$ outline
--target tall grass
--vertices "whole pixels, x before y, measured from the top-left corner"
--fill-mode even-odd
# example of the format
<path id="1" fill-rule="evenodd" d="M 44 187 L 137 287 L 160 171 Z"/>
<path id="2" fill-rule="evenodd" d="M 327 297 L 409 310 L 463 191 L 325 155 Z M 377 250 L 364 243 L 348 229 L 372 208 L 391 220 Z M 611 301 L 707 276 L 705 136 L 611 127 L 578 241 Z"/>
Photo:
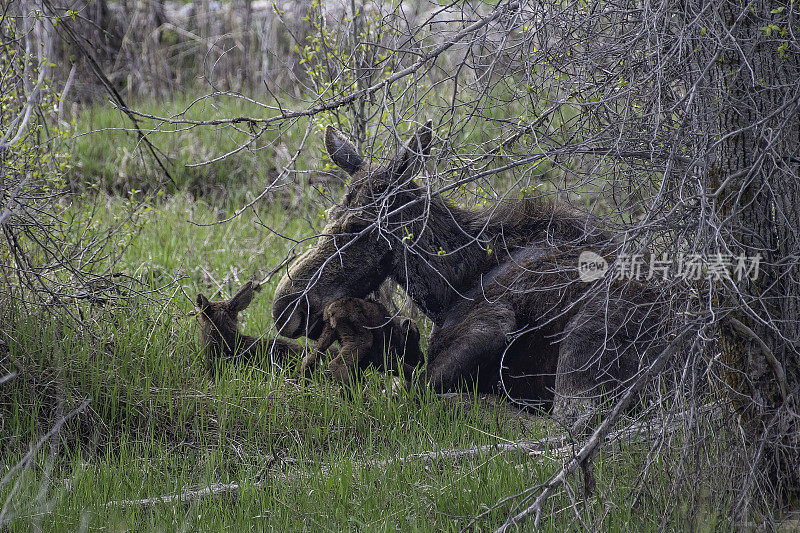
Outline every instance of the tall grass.
<path id="1" fill-rule="evenodd" d="M 478 397 L 440 398 L 422 389 L 396 395 L 386 394 L 385 376 L 368 372 L 353 390 L 343 390 L 318 376 L 310 382 L 298 379 L 296 362 L 283 368 L 226 368 L 215 384 L 206 377 L 193 319 L 188 315 L 195 292 L 230 294 L 256 269 L 265 271 L 284 257 L 289 244 L 259 229 L 252 215 L 221 225 L 201 226 L 231 213 L 232 207 L 221 209 L 177 195 L 153 205 L 141 215 L 141 230 L 117 266 L 159 292 L 118 307 L 83 309 L 84 321 L 95 321 L 97 338 L 66 322 L 41 322 L 33 315 L 17 314 L 10 331 L 12 359 L 20 372 L 17 378 L 0 386 L 2 461 L 10 469 L 62 414 L 88 397 L 90 407 L 73 419 L 40 450 L 28 469 L 0 486 L 0 500 L 7 502 L 8 531 L 25 531 L 38 528 L 57 531 L 103 528 L 118 530 L 352 530 L 457 531 L 501 499 L 546 481 L 560 462 L 547 456 L 502 455 L 490 452 L 458 461 L 390 460 L 421 452 L 542 438 L 562 430 L 550 427 L 549 419 L 482 402 Z M 631 445 L 597 461 L 601 495 L 583 510 L 590 524 L 615 531 L 633 523 L 640 531 L 657 529 L 665 503 L 660 492 L 634 510 L 626 508 L 645 446 Z M 233 481 L 241 486 L 237 496 L 147 507 L 108 505 L 113 502 L 180 493 L 184 490 Z M 244 314 L 243 330 L 252 334 L 269 330 L 272 280 Z M 271 205 L 260 206 L 258 216 L 296 236 L 310 233 L 309 225 Z M 568 494 L 552 499 L 545 530 L 559 531 L 576 525 Z M 111 221 L 129 205 L 125 200 L 109 199 L 98 216 Z M 491 512 L 478 524 L 500 524 L 511 509 L 506 504 Z M 704 525 L 724 518 L 710 505 Z"/>
<path id="2" fill-rule="evenodd" d="M 317 376 L 311 381 L 299 379 L 295 361 L 282 368 L 225 368 L 216 383 L 206 375 L 191 309 L 195 294 L 226 298 L 254 274 L 264 275 L 283 260 L 295 245 L 262 227 L 300 239 L 319 229 L 319 206 L 299 201 L 264 200 L 230 222 L 214 224 L 234 214 L 263 172 L 267 172 L 277 143 L 292 141 L 272 135 L 257 143 L 256 150 L 206 168 L 173 173 L 179 186 L 136 209 L 124 251 L 113 267 L 133 280 L 142 294 L 133 299 L 122 292 L 114 305 L 75 304 L 80 321 L 43 320 L 39 312 L 0 302 L 8 327 L 9 357 L 0 361 L 18 376 L 0 385 L 0 502 L 7 530 L 251 530 L 336 531 L 343 530 L 460 531 L 480 512 L 488 511 L 478 527 L 499 526 L 512 509 L 508 503 L 491 510 L 499 500 L 545 482 L 563 460 L 544 455 L 524 456 L 489 452 L 458 460 L 397 459 L 417 453 L 542 438 L 561 431 L 546 419 L 468 394 L 461 398 L 440 398 L 423 389 L 387 395 L 385 376 L 369 372 L 347 391 Z M 682 509 L 668 504 L 669 491 L 653 488 L 634 510 L 629 507 L 647 444 L 631 444 L 598 458 L 599 497 L 575 504 L 586 526 L 614 531 L 632 527 L 644 531 L 682 522 Z M 103 133 L 78 137 L 75 143 L 75 181 L 97 181 L 104 190 L 126 193 L 121 196 L 95 196 L 94 215 L 98 224 L 112 226 L 131 216 L 132 197 L 159 178 L 152 167 L 129 156 L 130 135 L 108 128 Z M 221 153 L 242 140 L 211 128 L 172 134 L 152 134 L 181 163 L 196 159 L 210 145 Z M 187 504 L 117 505 L 112 503 L 179 493 L 185 489 L 238 482 L 238 494 L 220 499 L 200 499 Z M 274 277 L 242 316 L 241 328 L 248 334 L 270 333 Z M 574 488 L 550 500 L 545 531 L 562 531 L 580 525 L 572 510 L 579 479 Z M 88 399 L 90 403 L 38 450 L 23 470 L 8 474 L 62 415 Z M 116 127 L 121 121 L 115 111 L 92 109 L 83 114 L 81 131 Z M 727 526 L 714 495 L 708 495 L 707 513 L 697 520 L 722 530 Z M 162 106 L 153 102 L 142 108 L 165 114 L 185 107 L 189 100 Z M 225 194 L 197 197 L 197 188 L 217 180 Z M 222 114 L 255 112 L 223 106 Z M 77 204 L 67 208 L 77 214 L 89 207 Z"/>
<path id="3" fill-rule="evenodd" d="M 159 166 L 139 140 L 128 117 L 121 111 L 103 105 L 87 107 L 80 111 L 74 124 L 73 167 L 68 177 L 76 189 L 97 188 L 111 193 L 127 195 L 132 191 L 152 191 L 163 187 L 168 192 L 187 191 L 195 196 L 225 197 L 255 190 L 269 182 L 288 159 L 287 146 L 294 146 L 299 128 L 281 129 L 279 125 L 267 130 L 259 138 L 248 144 L 252 130 L 246 125 L 233 128 L 228 125 L 195 127 L 183 124 L 169 124 L 145 117 L 140 118 L 139 126 L 153 145 L 158 146 L 160 158 L 170 173 L 172 181 L 166 180 Z M 240 98 L 224 95 L 196 98 L 179 92 L 170 100 L 147 100 L 136 106 L 137 111 L 146 115 L 191 120 L 230 119 L 240 117 L 265 118 L 273 115 L 274 111 Z M 217 162 L 195 166 L 237 149 L 247 143 L 247 148 Z"/>

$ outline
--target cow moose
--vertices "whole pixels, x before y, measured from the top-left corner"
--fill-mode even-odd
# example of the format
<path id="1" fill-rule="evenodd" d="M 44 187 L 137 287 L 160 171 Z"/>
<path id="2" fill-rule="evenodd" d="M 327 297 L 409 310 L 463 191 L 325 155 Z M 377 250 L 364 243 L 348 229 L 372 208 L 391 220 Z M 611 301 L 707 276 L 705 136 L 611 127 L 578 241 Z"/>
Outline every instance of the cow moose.
<path id="1" fill-rule="evenodd" d="M 434 323 L 427 352 L 425 380 L 438 391 L 453 391 L 465 385 L 486 392 L 501 389 L 514 399 L 553 410 L 554 417 L 573 427 L 592 408 L 620 393 L 641 368 L 664 349 L 662 330 L 665 305 L 650 288 L 612 280 L 610 275 L 587 282 L 580 278 L 577 266 L 580 253 L 589 250 L 613 262 L 617 243 L 594 219 L 546 198 L 526 196 L 521 199 L 501 201 L 480 209 L 459 208 L 414 180 L 434 140 L 430 121 L 424 125 L 383 164 L 370 164 L 344 135 L 329 125 L 325 132 L 325 148 L 334 163 L 349 174 L 349 182 L 341 201 L 329 210 L 326 224 L 315 245 L 292 262 L 276 288 L 272 312 L 279 334 L 294 338 L 304 335 L 316 340 L 325 330 L 325 311 L 331 303 L 344 297 L 363 298 L 388 278 L 396 282 Z"/>
<path id="2" fill-rule="evenodd" d="M 284 362 L 294 355 L 299 357 L 303 352 L 303 347 L 297 342 L 279 338 L 258 338 L 242 334 L 238 330 L 238 314 L 249 306 L 256 292 L 260 291 L 260 285 L 250 281 L 243 285 L 231 299 L 222 301 L 210 301 L 202 294 L 198 294 L 195 302 L 197 319 L 199 323 L 200 343 L 204 351 L 206 367 L 212 378 L 216 379 L 219 362 L 254 364 L 271 361 Z"/>

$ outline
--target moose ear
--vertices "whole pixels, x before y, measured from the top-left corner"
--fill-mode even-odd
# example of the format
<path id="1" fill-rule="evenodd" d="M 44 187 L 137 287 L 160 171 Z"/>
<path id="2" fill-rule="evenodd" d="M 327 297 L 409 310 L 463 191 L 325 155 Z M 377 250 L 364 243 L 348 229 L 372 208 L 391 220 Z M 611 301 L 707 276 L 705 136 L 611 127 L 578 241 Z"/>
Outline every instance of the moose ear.
<path id="1" fill-rule="evenodd" d="M 208 299 L 202 294 L 198 294 L 195 301 L 195 305 L 198 311 L 203 312 L 209 307 L 210 303 Z"/>
<path id="2" fill-rule="evenodd" d="M 397 181 L 403 182 L 411 178 L 413 174 L 419 170 L 424 159 L 429 155 L 432 142 L 432 121 L 428 120 L 425 124 L 418 129 L 414 135 L 400 150 L 392 162 L 393 170 L 393 178 Z"/>
<path id="3" fill-rule="evenodd" d="M 248 281 L 230 300 L 228 306 L 228 313 L 234 316 L 249 306 L 253 298 L 255 289 L 259 285 L 255 285 L 252 281 Z"/>
<path id="4" fill-rule="evenodd" d="M 326 150 L 335 164 L 351 175 L 357 172 L 364 164 L 363 158 L 359 155 L 356 147 L 335 128 L 328 124 L 325 131 L 325 144 Z"/>

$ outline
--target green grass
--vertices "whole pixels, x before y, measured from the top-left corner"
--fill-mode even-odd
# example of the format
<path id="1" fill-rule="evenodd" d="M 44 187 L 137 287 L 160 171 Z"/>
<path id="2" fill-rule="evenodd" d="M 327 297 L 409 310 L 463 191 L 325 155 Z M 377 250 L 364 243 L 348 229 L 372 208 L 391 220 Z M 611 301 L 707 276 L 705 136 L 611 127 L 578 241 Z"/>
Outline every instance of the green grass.
<path id="1" fill-rule="evenodd" d="M 289 151 L 303 135 L 300 126 L 282 130 L 277 126 L 269 128 L 249 145 L 251 130 L 247 124 L 194 127 L 186 124 L 168 124 L 149 118 L 139 118 L 139 127 L 151 143 L 158 148 L 160 157 L 172 177 L 172 182 L 167 180 L 155 160 L 138 137 L 128 116 L 106 104 L 84 108 L 76 119 L 71 149 L 73 166 L 67 177 L 76 189 L 95 187 L 111 193 L 126 195 L 133 191 L 153 191 L 162 187 L 171 192 L 186 190 L 196 196 L 225 197 L 238 194 L 244 190 L 257 191 L 276 176 L 280 165 L 288 163 Z M 273 111 L 242 99 L 223 95 L 198 99 L 182 93 L 169 100 L 147 100 L 136 105 L 136 111 L 146 115 L 191 120 L 222 120 L 240 117 L 264 118 L 274 115 Z M 247 144 L 244 149 L 220 161 L 195 167 L 189 166 L 210 161 Z"/>
<path id="2" fill-rule="evenodd" d="M 160 177 L 151 162 L 131 155 L 136 139 L 116 128 L 123 122 L 117 112 L 95 107 L 82 114 L 79 131 L 102 130 L 75 139 L 72 182 L 93 182 L 118 196 L 97 195 L 67 211 L 87 218 L 93 205 L 93 228 L 114 227 L 130 218 L 123 231 L 128 247 L 113 256 L 113 270 L 131 277 L 142 296 L 119 295 L 117 304 L 103 307 L 80 304 L 69 310 L 84 322 L 56 319 L 1 301 L 16 378 L 0 385 L 0 498 L 9 531 L 138 530 L 457 531 L 504 498 L 545 482 L 565 460 L 550 457 L 489 454 L 458 460 L 377 462 L 423 452 L 535 439 L 562 432 L 545 417 L 537 417 L 471 396 L 443 399 L 421 389 L 394 396 L 384 394 L 384 376 L 369 372 L 354 390 L 344 391 L 318 375 L 312 381 L 298 380 L 296 361 L 281 369 L 226 368 L 215 384 L 206 375 L 191 306 L 198 291 L 212 298 L 228 297 L 253 275 L 269 272 L 291 252 L 293 243 L 264 228 L 298 239 L 312 235 L 322 220 L 306 191 L 285 189 L 285 194 L 266 198 L 230 222 L 215 224 L 234 214 L 263 184 L 278 145 L 296 143 L 296 131 L 280 138 L 272 131 L 253 150 L 200 170 L 185 169 L 184 163 L 229 150 L 244 138 L 211 127 L 174 134 L 153 133 L 153 141 L 173 156 L 176 185 L 160 196 L 155 185 Z M 669 491 L 653 489 L 636 510 L 629 507 L 647 444 L 600 456 L 598 463 L 599 496 L 582 509 L 583 519 L 592 527 L 610 530 L 656 530 L 667 508 L 670 524 L 681 524 L 681 509 L 670 505 Z M 233 481 L 242 487 L 236 498 L 202 499 L 191 503 L 122 508 L 108 502 L 148 498 Z M 251 335 L 270 331 L 274 277 L 240 318 L 242 331 Z M 580 528 L 563 491 L 548 503 L 544 531 L 562 531 Z M 24 470 L 10 473 L 28 451 L 68 411 L 88 398 L 90 406 L 67 421 L 55 439 L 48 440 Z M 260 111 L 225 99 L 217 111 L 197 108 L 196 117 L 256 113 Z M 481 531 L 498 527 L 515 508 L 504 503 L 476 523 Z M 151 102 L 141 109 L 158 114 L 176 113 L 189 103 L 185 100 L 162 105 Z M 725 516 L 709 503 L 702 522 L 725 529 Z M 144 192 L 129 193 L 132 188 L 154 193 L 146 204 L 137 205 Z M 310 151 L 298 167 L 317 168 Z M 572 491 L 580 491 L 580 479 L 572 478 Z"/>
<path id="3" fill-rule="evenodd" d="M 273 528 L 297 522 L 310 528 L 382 521 L 388 512 L 402 529 L 431 525 L 431 513 L 444 513 L 433 494 L 465 476 L 462 471 L 430 473 L 413 464 L 398 464 L 381 473 L 353 467 L 351 463 L 430 450 L 490 443 L 518 437 L 480 409 L 449 406 L 423 393 L 385 397 L 381 375 L 366 375 L 366 394 L 359 389 L 348 395 L 320 377 L 311 384 L 297 379 L 295 364 L 274 373 L 258 369 L 227 369 L 215 385 L 206 377 L 189 300 L 198 292 L 228 296 L 255 270 L 266 271 L 281 260 L 290 245 L 256 226 L 252 215 L 221 225 L 203 226 L 221 217 L 217 209 L 179 194 L 148 208 L 138 219 L 140 230 L 115 267 L 160 291 L 148 298 L 134 298 L 116 309 L 83 308 L 83 316 L 100 338 L 92 338 L 81 328 L 68 322 L 40 321 L 38 315 L 13 314 L 11 354 L 20 375 L 1 389 L 3 463 L 13 466 L 27 450 L 66 411 L 88 398 L 91 407 L 64 425 L 56 464 L 47 472 L 46 448 L 36 466 L 22 477 L 15 497 L 20 515 L 10 530 L 25 530 L 39 522 L 49 528 L 72 530 L 82 523 L 169 529 L 181 524 L 212 530 L 230 522 L 248 523 L 256 514 Z M 105 502 L 169 494 L 190 486 L 233 481 L 243 483 L 244 492 L 235 504 L 200 503 L 197 510 L 160 506 L 151 511 L 106 510 Z M 468 497 L 456 490 L 444 516 L 467 513 L 487 485 L 480 476 L 493 476 L 491 467 L 477 477 L 466 475 Z M 250 333 L 267 330 L 274 278 L 245 314 L 242 329 Z M 250 491 L 246 489 L 269 464 L 272 455 L 297 461 L 297 465 L 277 469 L 293 480 Z M 272 206 L 263 206 L 258 216 L 283 232 L 298 236 L 309 233 L 308 225 Z M 96 216 L 110 225 L 127 215 L 127 201 L 106 198 Z M 42 504 L 35 495 L 48 478 L 56 481 Z M 2 486 L 0 497 L 7 497 L 14 483 Z M 522 487 L 526 476 L 515 473 L 516 484 Z M 408 495 L 419 490 L 419 500 L 409 501 Z M 43 385 L 49 378 L 58 385 Z"/>
<path id="4" fill-rule="evenodd" d="M 540 438 L 561 432 L 547 421 L 471 397 L 442 399 L 420 389 L 395 396 L 384 394 L 384 376 L 367 372 L 362 383 L 348 393 L 317 375 L 313 381 L 298 380 L 296 362 L 283 369 L 226 368 L 216 384 L 208 379 L 197 342 L 195 320 L 188 315 L 195 292 L 230 294 L 255 270 L 267 271 L 284 257 L 290 245 L 258 227 L 251 213 L 227 224 L 198 227 L 232 213 L 233 205 L 221 210 L 180 194 L 150 206 L 138 219 L 141 228 L 116 267 L 159 291 L 146 298 L 133 298 L 114 308 L 83 308 L 83 315 L 99 338 L 68 322 L 40 321 L 36 315 L 14 314 L 11 353 L 21 375 L 0 387 L 0 445 L 6 470 L 19 461 L 30 445 L 47 432 L 60 415 L 89 398 L 89 408 L 66 423 L 56 440 L 46 443 L 26 471 L 0 487 L 0 496 L 15 518 L 8 531 L 97 529 L 126 530 L 347 530 L 456 531 L 501 499 L 546 481 L 561 462 L 549 457 L 489 454 L 458 461 L 398 461 L 382 466 L 369 463 L 417 453 Z M 600 459 L 598 471 L 601 497 L 591 502 L 585 518 L 598 527 L 621 530 L 627 522 L 641 530 L 656 530 L 664 501 L 657 498 L 634 511 L 626 508 L 644 448 L 635 447 Z M 108 502 L 146 498 L 233 481 L 241 485 L 238 497 L 140 508 L 108 507 Z M 252 334 L 268 330 L 274 278 L 244 314 L 243 331 Z M 258 206 L 258 216 L 286 233 L 302 237 L 312 231 L 308 223 L 271 205 Z M 548 532 L 577 527 L 567 495 L 553 497 L 545 527 Z M 127 213 L 127 201 L 105 198 L 96 216 L 109 225 Z M 499 525 L 512 510 L 504 504 L 479 521 L 481 529 Z M 618 502 L 615 511 L 607 513 L 608 501 Z M 570 481 L 579 491 L 580 478 Z"/>

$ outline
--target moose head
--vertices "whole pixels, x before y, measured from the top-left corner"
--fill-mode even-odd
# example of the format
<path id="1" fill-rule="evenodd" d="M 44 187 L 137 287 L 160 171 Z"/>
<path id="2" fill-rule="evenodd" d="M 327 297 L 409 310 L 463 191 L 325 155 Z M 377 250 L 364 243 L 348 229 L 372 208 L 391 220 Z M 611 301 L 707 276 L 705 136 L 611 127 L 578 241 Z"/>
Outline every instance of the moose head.
<path id="1" fill-rule="evenodd" d="M 419 198 L 422 192 L 413 179 L 423 160 L 429 153 L 432 137 L 431 121 L 427 121 L 385 164 L 372 165 L 359 154 L 355 146 L 333 127 L 328 126 L 325 133 L 325 147 L 333 162 L 350 175 L 349 184 L 341 201 L 329 210 L 326 225 L 322 231 L 315 246 L 297 258 L 280 281 L 276 289 L 272 312 L 280 335 L 297 338 L 302 335 L 317 339 L 323 328 L 322 312 L 329 303 L 346 296 L 362 298 L 376 289 L 389 276 L 392 265 L 392 251 L 396 249 L 397 230 L 409 215 L 403 212 L 402 206 Z"/>

